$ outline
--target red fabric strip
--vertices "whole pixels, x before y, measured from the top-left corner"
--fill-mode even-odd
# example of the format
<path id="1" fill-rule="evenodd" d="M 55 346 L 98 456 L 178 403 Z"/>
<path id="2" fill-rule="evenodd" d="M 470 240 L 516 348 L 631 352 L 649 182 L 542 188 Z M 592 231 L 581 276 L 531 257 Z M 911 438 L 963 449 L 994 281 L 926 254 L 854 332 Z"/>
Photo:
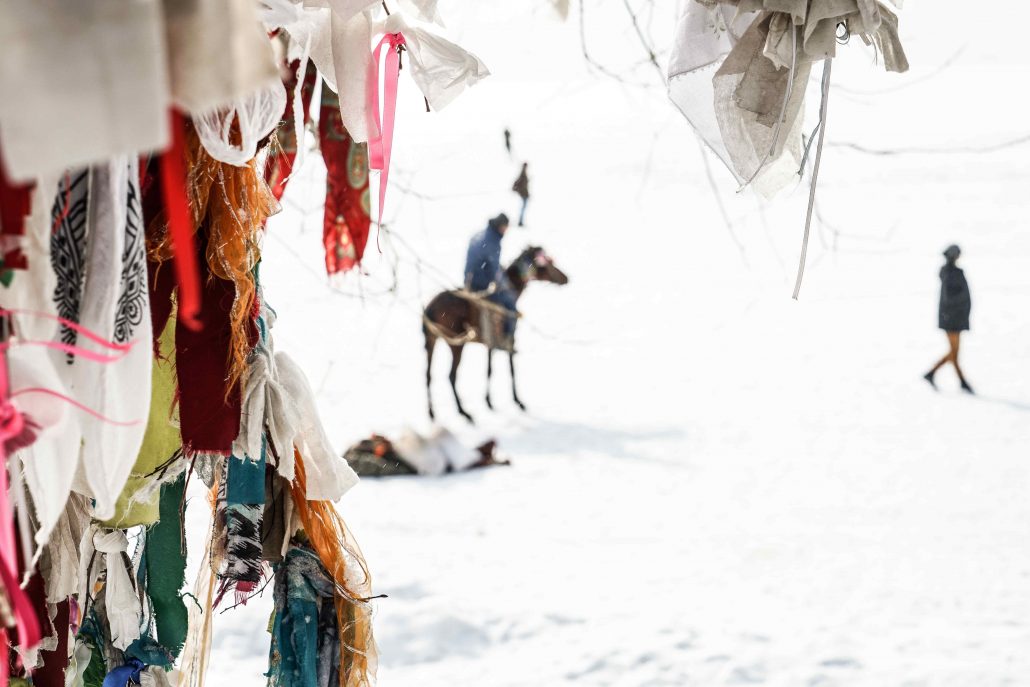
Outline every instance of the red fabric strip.
<path id="1" fill-rule="evenodd" d="M 160 156 L 161 177 L 165 208 L 167 215 L 178 285 L 178 318 L 188 329 L 197 330 L 202 326 L 197 318 L 200 308 L 200 283 L 186 187 L 185 121 L 181 113 L 173 110 L 171 128 L 172 144 L 170 149 Z"/>

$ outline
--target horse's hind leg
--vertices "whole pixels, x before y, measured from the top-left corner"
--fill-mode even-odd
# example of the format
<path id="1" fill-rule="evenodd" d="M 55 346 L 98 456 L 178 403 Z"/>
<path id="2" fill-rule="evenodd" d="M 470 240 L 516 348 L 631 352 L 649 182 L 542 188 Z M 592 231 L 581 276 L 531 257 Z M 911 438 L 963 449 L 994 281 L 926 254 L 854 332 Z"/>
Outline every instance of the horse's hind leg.
<path id="1" fill-rule="evenodd" d="M 428 407 L 428 412 L 430 419 L 435 419 L 435 415 L 433 407 L 431 391 L 431 380 L 433 352 L 435 347 L 436 337 L 425 330 L 425 342 L 427 363 L 426 366 L 426 384 Z"/>
<path id="2" fill-rule="evenodd" d="M 486 389 L 486 404 L 489 409 L 493 409 L 491 398 L 490 384 L 492 375 L 492 358 L 493 350 L 487 347 L 487 366 Z"/>
<path id="3" fill-rule="evenodd" d="M 514 353 L 510 351 L 509 356 L 513 399 L 520 409 L 524 411 L 526 410 L 526 406 L 524 404 L 519 398 L 517 391 L 514 357 Z"/>
<path id="4" fill-rule="evenodd" d="M 472 417 L 463 407 L 456 386 L 458 368 L 460 364 L 463 348 L 461 345 L 450 345 L 452 356 L 452 363 L 449 378 L 459 414 L 466 418 L 470 422 L 474 422 Z"/>

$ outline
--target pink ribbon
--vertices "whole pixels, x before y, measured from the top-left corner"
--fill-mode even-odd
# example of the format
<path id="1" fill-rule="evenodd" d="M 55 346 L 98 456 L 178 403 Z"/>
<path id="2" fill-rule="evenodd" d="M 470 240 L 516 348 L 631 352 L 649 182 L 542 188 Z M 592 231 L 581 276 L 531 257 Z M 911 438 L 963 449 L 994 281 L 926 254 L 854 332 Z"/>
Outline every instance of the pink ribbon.
<path id="1" fill-rule="evenodd" d="M 381 226 L 387 188 L 393 141 L 400 66 L 399 47 L 405 45 L 405 39 L 400 32 L 386 34 L 373 51 L 372 72 L 368 80 L 367 111 L 369 122 L 369 139 L 368 144 L 369 166 L 371 170 L 380 170 L 378 221 L 377 225 Z M 389 48 L 385 61 L 384 87 L 382 117 L 380 115 L 379 90 L 381 50 L 385 46 Z"/>
<path id="2" fill-rule="evenodd" d="M 8 487 L 6 442 L 20 435 L 24 427 L 24 418 L 10 402 L 8 370 L 6 360 L 6 350 L 1 350 L 0 355 L 0 578 L 10 601 L 15 618 L 20 646 L 27 649 L 35 646 L 41 639 L 40 625 L 28 596 L 19 586 L 15 533 L 12 511 L 7 501 Z M 2 674 L 3 683 L 7 682 L 7 666 L 5 661 Z"/>
<path id="3" fill-rule="evenodd" d="M 112 420 L 79 402 L 50 389 L 32 387 L 11 392 L 6 353 L 13 343 L 5 340 L 0 345 L 0 579 L 11 602 L 16 621 L 20 646 L 27 649 L 37 645 L 41 639 L 40 625 L 31 601 L 19 585 L 15 532 L 12 509 L 8 503 L 7 442 L 19 436 L 25 428 L 25 418 L 10 401 L 23 394 L 40 393 L 54 396 L 103 421 L 118 425 L 136 424 L 140 421 L 124 422 Z M 45 346 L 99 363 L 108 363 L 121 359 L 132 347 L 134 343 L 120 344 L 110 342 L 76 323 L 50 315 L 28 311 L 0 309 L 0 318 L 5 318 L 14 313 L 36 316 L 58 321 L 89 340 L 115 353 L 109 355 L 58 342 L 36 341 L 21 341 L 16 343 Z M 7 661 L 0 668 L 0 685 L 7 683 Z"/>

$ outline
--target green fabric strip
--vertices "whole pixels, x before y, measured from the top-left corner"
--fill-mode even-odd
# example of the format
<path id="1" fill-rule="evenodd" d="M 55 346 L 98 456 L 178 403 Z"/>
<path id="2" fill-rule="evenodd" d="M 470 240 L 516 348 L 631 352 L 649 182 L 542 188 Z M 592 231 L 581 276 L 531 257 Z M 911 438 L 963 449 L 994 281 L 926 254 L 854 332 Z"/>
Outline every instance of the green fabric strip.
<path id="1" fill-rule="evenodd" d="M 147 571 L 147 593 L 153 608 L 158 642 L 174 656 L 178 656 L 186 639 L 188 624 L 188 611 L 180 593 L 185 583 L 186 554 L 180 510 L 185 491 L 185 473 L 176 480 L 161 487 L 159 522 L 148 530 L 145 552 L 145 563 Z"/>

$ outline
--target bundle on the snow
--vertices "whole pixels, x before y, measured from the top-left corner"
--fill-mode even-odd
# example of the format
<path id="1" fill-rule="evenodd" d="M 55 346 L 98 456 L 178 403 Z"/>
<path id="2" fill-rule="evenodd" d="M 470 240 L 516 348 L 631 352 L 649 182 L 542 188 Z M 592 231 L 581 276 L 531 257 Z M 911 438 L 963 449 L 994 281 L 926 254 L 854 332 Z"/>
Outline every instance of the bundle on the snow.
<path id="1" fill-rule="evenodd" d="M 426 475 L 433 476 L 495 465 L 510 465 L 510 461 L 497 457 L 495 440 L 488 441 L 473 449 L 466 447 L 448 430 L 439 427 L 431 436 L 424 437 L 409 429 L 404 431 L 395 443 L 381 435 L 375 434 L 348 449 L 345 456 L 352 469 L 360 476 L 377 477 L 399 475 Z"/>

